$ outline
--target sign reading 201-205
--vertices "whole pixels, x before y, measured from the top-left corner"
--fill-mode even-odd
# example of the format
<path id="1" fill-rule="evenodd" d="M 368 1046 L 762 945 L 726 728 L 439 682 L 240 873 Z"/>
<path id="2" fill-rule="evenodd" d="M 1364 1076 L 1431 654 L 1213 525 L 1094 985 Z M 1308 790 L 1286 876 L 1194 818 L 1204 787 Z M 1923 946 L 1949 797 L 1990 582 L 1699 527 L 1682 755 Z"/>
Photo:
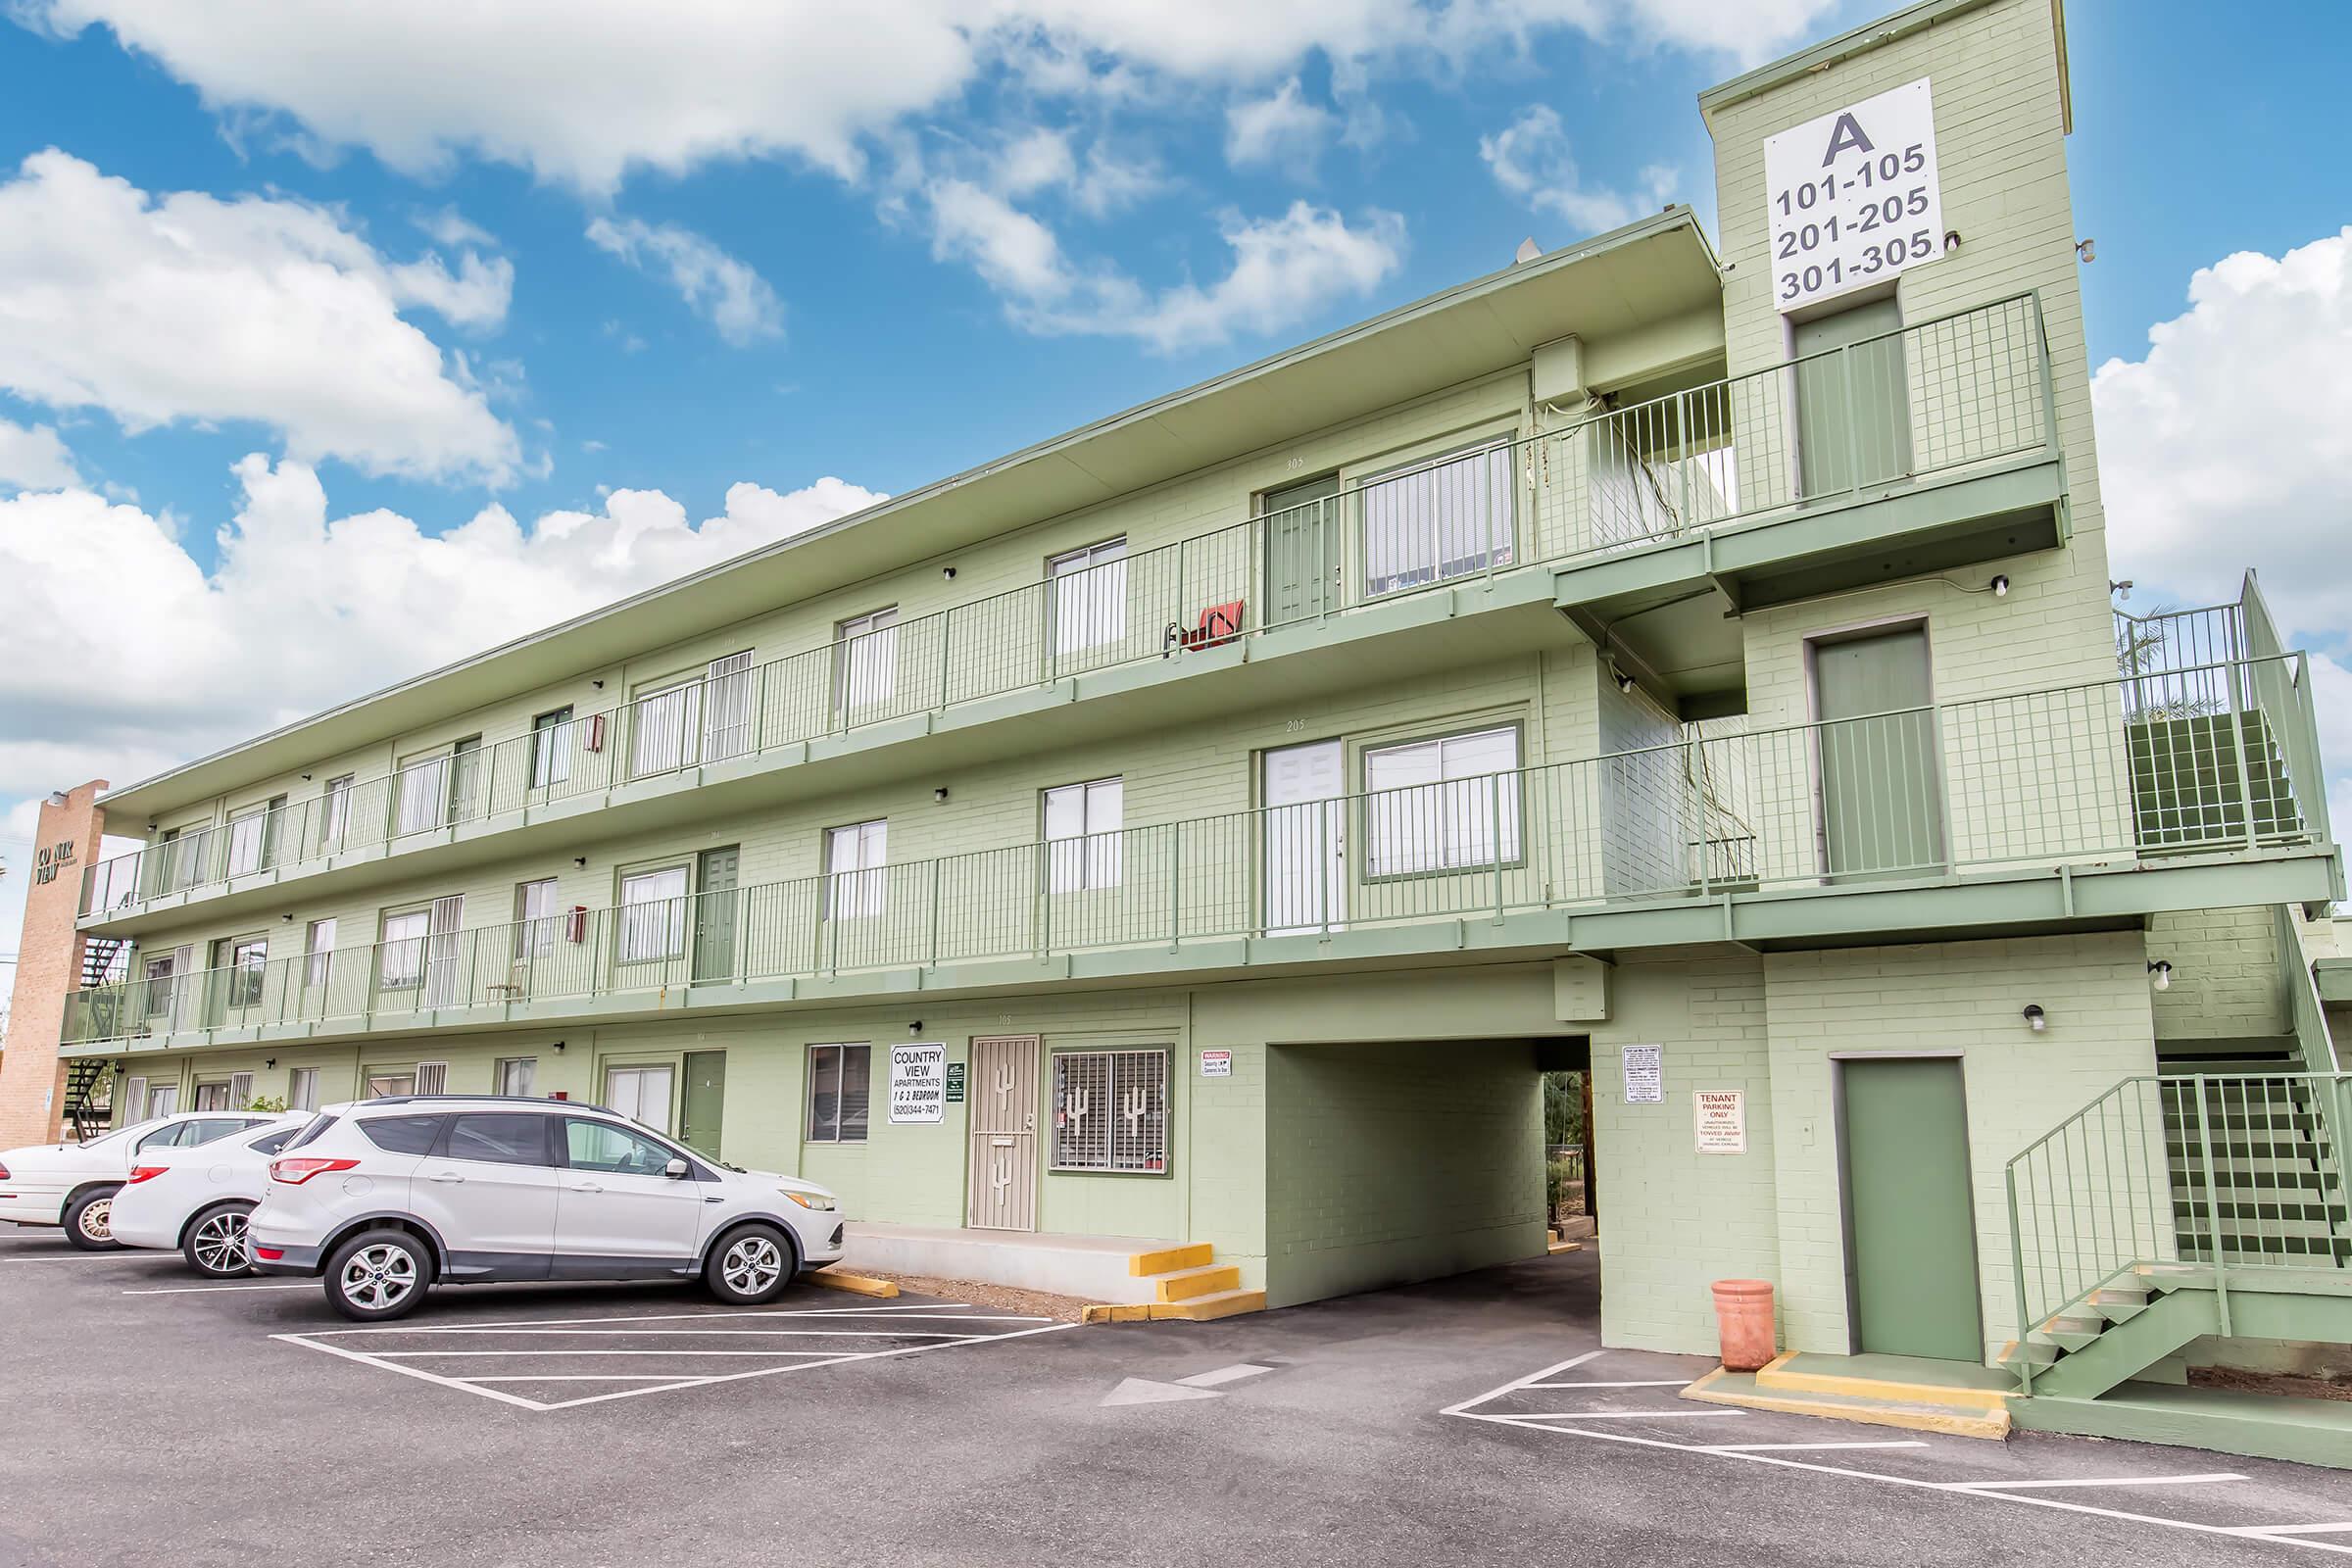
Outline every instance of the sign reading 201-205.
<path id="1" fill-rule="evenodd" d="M 1776 303 L 1784 313 L 1877 282 L 1942 255 L 1942 226 L 1930 80 L 1923 78 L 1766 138 L 1765 157 Z"/>

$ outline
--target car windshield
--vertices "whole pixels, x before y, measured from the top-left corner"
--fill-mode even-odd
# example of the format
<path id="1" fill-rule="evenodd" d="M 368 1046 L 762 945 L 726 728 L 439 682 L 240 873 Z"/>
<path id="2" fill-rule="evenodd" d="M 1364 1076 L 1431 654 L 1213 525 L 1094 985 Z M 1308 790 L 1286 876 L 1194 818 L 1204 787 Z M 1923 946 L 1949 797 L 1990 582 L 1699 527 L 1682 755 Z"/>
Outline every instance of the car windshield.
<path id="1" fill-rule="evenodd" d="M 109 1146 L 154 1128 L 162 1122 L 165 1118 L 150 1118 L 101 1135 L 77 1146 L 85 1149 Z"/>

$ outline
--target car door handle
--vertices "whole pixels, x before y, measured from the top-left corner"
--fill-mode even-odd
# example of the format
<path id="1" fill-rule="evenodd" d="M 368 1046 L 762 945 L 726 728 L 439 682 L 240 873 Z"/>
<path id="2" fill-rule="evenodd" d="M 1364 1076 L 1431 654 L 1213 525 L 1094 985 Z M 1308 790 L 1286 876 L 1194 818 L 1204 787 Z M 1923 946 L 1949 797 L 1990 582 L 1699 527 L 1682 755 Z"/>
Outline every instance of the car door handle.
<path id="1" fill-rule="evenodd" d="M 462 1184 L 466 1178 L 462 1174 L 450 1171 L 440 1171 L 432 1174 L 429 1179 L 437 1183 L 452 1184 Z"/>
<path id="2" fill-rule="evenodd" d="M 601 1193 L 606 1191 L 601 1185 L 593 1182 L 583 1182 L 572 1185 L 571 1191 L 592 1194 Z"/>

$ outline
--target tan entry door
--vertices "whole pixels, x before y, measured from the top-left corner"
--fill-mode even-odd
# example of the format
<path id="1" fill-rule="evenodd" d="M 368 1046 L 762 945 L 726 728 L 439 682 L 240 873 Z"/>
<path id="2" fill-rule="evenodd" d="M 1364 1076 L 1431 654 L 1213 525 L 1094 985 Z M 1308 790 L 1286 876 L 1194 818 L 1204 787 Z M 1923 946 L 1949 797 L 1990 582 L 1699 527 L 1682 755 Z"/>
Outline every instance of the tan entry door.
<path id="1" fill-rule="evenodd" d="M 971 1228 L 1034 1231 L 1037 1178 L 1036 1130 L 1039 1096 L 1039 1036 L 976 1038 L 971 1045 L 970 1127 L 971 1152 L 967 1182 L 967 1223 Z"/>

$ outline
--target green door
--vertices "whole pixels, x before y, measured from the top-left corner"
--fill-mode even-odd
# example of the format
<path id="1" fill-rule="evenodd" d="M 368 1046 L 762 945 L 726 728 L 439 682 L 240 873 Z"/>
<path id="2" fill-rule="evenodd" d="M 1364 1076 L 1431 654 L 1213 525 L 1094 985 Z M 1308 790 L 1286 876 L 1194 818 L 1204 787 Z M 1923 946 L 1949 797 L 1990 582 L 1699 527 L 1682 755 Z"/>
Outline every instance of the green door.
<path id="1" fill-rule="evenodd" d="M 703 852 L 700 858 L 698 892 L 695 902 L 694 977 L 697 983 L 728 979 L 734 973 L 740 847 L 730 846 Z"/>
<path id="2" fill-rule="evenodd" d="M 1340 481 L 1335 474 L 1264 494 L 1261 514 L 1265 520 L 1265 577 L 1267 601 L 1261 624 L 1272 626 L 1311 618 L 1339 607 L 1332 599 Z"/>
<path id="3" fill-rule="evenodd" d="M 1961 1063 L 1955 1058 L 1847 1058 L 1838 1062 L 1841 1163 L 1853 1342 L 1857 1351 L 1982 1362 L 1984 1348 L 1980 1317 L 1974 1219 Z"/>
<path id="4" fill-rule="evenodd" d="M 684 1059 L 685 1082 L 679 1133 L 680 1141 L 714 1159 L 719 1157 L 725 1082 L 725 1054 L 722 1050 L 688 1053 Z"/>
<path id="5" fill-rule="evenodd" d="M 1793 329 L 1800 491 L 1807 498 L 1838 493 L 1859 485 L 1881 485 L 1909 475 L 1913 463 L 1905 353 L 1898 303 L 1891 296 L 1799 323 Z"/>
<path id="6" fill-rule="evenodd" d="M 1818 780 L 1823 865 L 1834 880 L 1928 874 L 1943 869 L 1939 737 L 1933 702 L 1929 647 L 1925 627 L 1910 627 L 1813 645 Z"/>

